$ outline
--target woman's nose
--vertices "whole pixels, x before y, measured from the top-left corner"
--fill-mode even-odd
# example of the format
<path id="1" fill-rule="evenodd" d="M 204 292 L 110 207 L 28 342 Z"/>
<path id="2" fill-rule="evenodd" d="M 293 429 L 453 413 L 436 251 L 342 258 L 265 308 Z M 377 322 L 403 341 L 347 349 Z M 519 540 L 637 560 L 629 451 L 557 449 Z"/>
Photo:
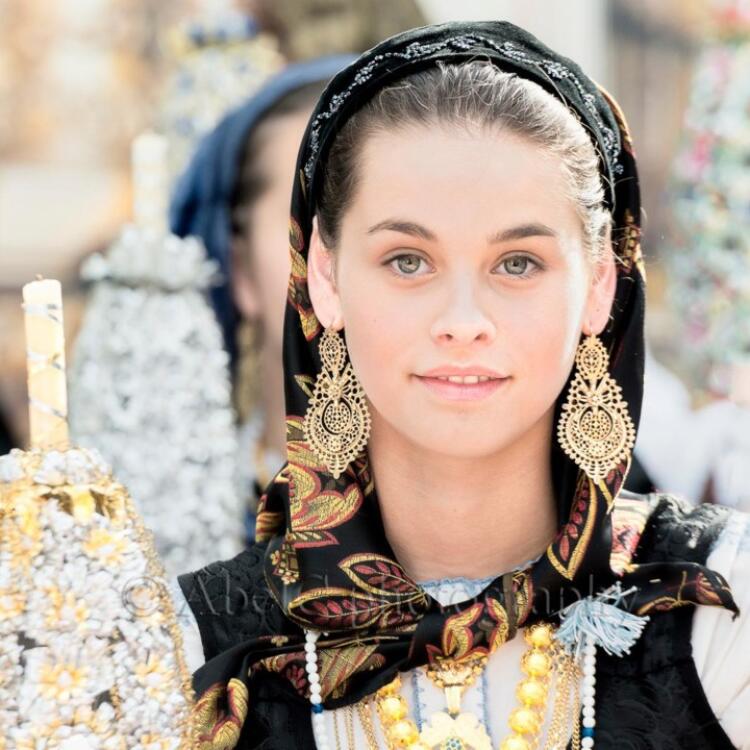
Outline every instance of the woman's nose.
<path id="1" fill-rule="evenodd" d="M 450 291 L 448 299 L 442 311 L 433 323 L 431 333 L 436 341 L 443 344 L 468 345 L 478 341 L 486 343 L 494 339 L 496 332 L 495 325 L 491 319 L 484 311 L 479 299 L 480 290 L 476 288 L 478 284 L 466 279 L 455 284 Z"/>

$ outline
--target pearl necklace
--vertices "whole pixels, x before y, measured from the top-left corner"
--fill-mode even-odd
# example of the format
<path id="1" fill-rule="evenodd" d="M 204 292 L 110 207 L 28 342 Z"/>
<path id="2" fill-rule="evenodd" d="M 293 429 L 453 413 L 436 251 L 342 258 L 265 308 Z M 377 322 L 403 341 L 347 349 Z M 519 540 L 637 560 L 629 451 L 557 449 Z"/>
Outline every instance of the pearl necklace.
<path id="1" fill-rule="evenodd" d="M 310 687 L 310 701 L 312 709 L 312 722 L 315 734 L 319 738 L 318 745 L 318 750 L 330 750 L 330 744 L 326 728 L 323 712 L 316 643 L 321 633 L 315 631 L 305 630 L 305 667 Z"/>
<path id="2" fill-rule="evenodd" d="M 593 637 L 589 635 L 584 637 L 583 652 L 583 672 L 581 701 L 582 705 L 582 728 L 581 749 L 593 749 L 596 722 L 595 717 L 596 656 L 596 645 Z"/>
<path id="3" fill-rule="evenodd" d="M 519 686 L 517 693 L 522 705 L 514 710 L 509 721 L 513 733 L 504 739 L 499 750 L 527 750 L 535 745 L 535 736 L 539 729 L 539 709 L 541 697 L 533 686 L 534 676 L 533 671 L 541 668 L 542 657 L 549 658 L 544 651 L 549 645 L 540 629 L 533 627 L 526 632 L 525 637 L 531 648 L 524 656 L 522 662 L 526 676 Z M 383 705 L 383 701 L 389 701 L 384 723 L 390 747 L 417 750 L 426 750 L 429 746 L 424 743 L 414 722 L 406 718 L 406 702 L 398 693 L 400 678 L 396 677 L 394 681 L 378 691 L 376 699 Z M 573 750 L 589 750 L 594 747 L 595 717 L 596 646 L 592 636 L 585 636 L 582 646 L 582 682 L 581 699 L 582 729 L 579 743 L 574 729 Z M 322 701 L 317 651 L 319 632 L 305 630 L 305 666 L 310 687 L 310 700 L 312 712 L 312 722 L 318 750 L 331 750 Z M 574 700 L 575 712 L 579 710 L 579 703 Z M 379 705 L 379 711 L 382 721 L 385 715 Z M 532 674 L 527 670 L 531 664 Z M 577 715 L 574 724 L 577 728 Z"/>

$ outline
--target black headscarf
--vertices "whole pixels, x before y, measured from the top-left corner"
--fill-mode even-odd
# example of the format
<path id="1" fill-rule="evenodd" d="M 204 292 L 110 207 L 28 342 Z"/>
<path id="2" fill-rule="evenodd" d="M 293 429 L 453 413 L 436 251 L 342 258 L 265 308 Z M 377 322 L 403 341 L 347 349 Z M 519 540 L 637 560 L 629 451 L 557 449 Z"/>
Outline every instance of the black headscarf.
<path id="1" fill-rule="evenodd" d="M 327 154 L 342 125 L 379 90 L 406 76 L 444 62 L 454 64 L 479 59 L 534 82 L 569 107 L 588 131 L 599 155 L 607 206 L 612 214 L 618 281 L 609 325 L 601 338 L 610 355 L 610 374 L 620 386 L 634 424 L 638 426 L 643 386 L 645 280 L 639 240 L 640 198 L 632 143 L 618 105 L 571 61 L 554 53 L 528 33 L 506 22 L 448 23 L 417 29 L 395 36 L 369 51 L 335 77 L 324 92 L 308 126 L 298 157 L 290 232 L 292 266 L 284 338 L 288 462 L 265 495 L 258 520 L 258 540 L 267 540 L 266 580 L 277 606 L 291 623 L 326 633 L 318 642 L 324 705 L 330 709 L 369 694 L 400 670 L 409 670 L 441 655 L 455 657 L 490 652 L 513 636 L 517 628 L 541 620 L 554 620 L 562 607 L 580 598 L 580 592 L 599 591 L 620 580 L 625 588 L 638 587 L 625 603 L 633 612 L 654 614 L 687 603 L 714 604 L 737 610 L 723 577 L 695 563 L 635 564 L 634 553 L 652 508 L 647 501 L 617 499 L 630 463 L 628 458 L 597 485 L 553 444 L 552 467 L 561 528 L 543 556 L 526 569 L 497 577 L 476 599 L 443 607 L 416 584 L 399 565 L 386 537 L 366 454 L 335 480 L 306 445 L 301 428 L 312 385 L 319 370 L 318 342 L 322 332 L 308 295 L 306 257 Z M 224 660 L 219 657 L 198 673 L 198 688 L 226 678 L 229 670 L 246 676 L 264 668 L 284 674 L 305 693 L 303 641 L 300 633 L 270 648 L 267 638 L 241 644 Z M 557 417 L 567 392 L 567 386 L 558 398 Z"/>

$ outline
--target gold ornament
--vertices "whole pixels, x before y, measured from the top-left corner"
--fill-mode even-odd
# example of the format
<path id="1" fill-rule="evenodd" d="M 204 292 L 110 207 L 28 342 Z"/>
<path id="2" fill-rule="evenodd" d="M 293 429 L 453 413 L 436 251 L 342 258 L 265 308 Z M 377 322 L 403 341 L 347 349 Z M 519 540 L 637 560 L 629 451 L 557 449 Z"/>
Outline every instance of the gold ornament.
<path id="1" fill-rule="evenodd" d="M 558 426 L 558 440 L 565 453 L 595 482 L 603 480 L 611 470 L 630 455 L 635 441 L 635 429 L 622 396 L 622 389 L 608 373 L 609 361 L 606 349 L 596 336 L 590 335 L 579 346 L 575 359 L 577 368 Z"/>
<path id="2" fill-rule="evenodd" d="M 305 415 L 303 429 L 306 440 L 315 454 L 326 466 L 334 478 L 338 478 L 365 447 L 370 431 L 370 417 L 363 390 L 346 358 L 346 348 L 343 341 L 334 329 L 326 328 L 319 345 L 322 366 L 317 378 L 308 409 Z"/>
<path id="3" fill-rule="evenodd" d="M 449 659 L 442 659 L 426 667 L 426 673 L 431 682 L 444 691 L 449 714 L 454 717 L 458 715 L 463 694 L 476 680 L 483 672 L 488 658 L 485 653 L 480 655 L 459 660 Z"/>
<path id="4" fill-rule="evenodd" d="M 508 718 L 510 732 L 499 745 L 499 750 L 531 750 L 539 747 L 549 707 L 549 693 L 554 681 L 555 691 L 544 750 L 554 750 L 566 746 L 572 733 L 572 750 L 580 750 L 580 703 L 578 696 L 581 672 L 574 658 L 566 653 L 555 639 L 553 626 L 540 622 L 525 630 L 525 639 L 529 647 L 522 657 L 522 666 L 525 676 L 518 686 L 516 694 L 521 705 L 514 709 Z M 428 667 L 427 672 L 433 682 L 446 691 L 446 698 L 453 710 L 434 712 L 420 733 L 414 722 L 408 718 L 408 703 L 401 693 L 401 681 L 399 676 L 375 693 L 375 703 L 389 750 L 404 748 L 411 750 L 442 750 L 457 748 L 464 750 L 490 750 L 492 746 L 487 730 L 473 712 L 459 712 L 461 695 L 464 689 L 474 682 L 486 664 L 486 657 L 455 662 L 451 668 L 450 660 L 442 660 L 438 667 Z"/>
<path id="5" fill-rule="evenodd" d="M 441 659 L 427 667 L 425 671 L 431 682 L 444 691 L 446 702 L 447 712 L 435 712 L 430 717 L 428 725 L 423 728 L 420 739 L 429 747 L 453 747 L 470 748 L 474 750 L 491 750 L 491 741 L 486 729 L 475 714 L 468 712 L 461 712 L 461 701 L 464 693 L 481 675 L 486 666 L 488 657 L 486 653 L 457 660 L 453 659 Z"/>
<path id="6" fill-rule="evenodd" d="M 368 746 L 368 750 L 379 750 L 379 746 L 375 732 L 373 718 L 371 712 L 373 704 L 371 700 L 368 699 L 357 703 L 356 708 L 361 722 L 363 726 Z"/>

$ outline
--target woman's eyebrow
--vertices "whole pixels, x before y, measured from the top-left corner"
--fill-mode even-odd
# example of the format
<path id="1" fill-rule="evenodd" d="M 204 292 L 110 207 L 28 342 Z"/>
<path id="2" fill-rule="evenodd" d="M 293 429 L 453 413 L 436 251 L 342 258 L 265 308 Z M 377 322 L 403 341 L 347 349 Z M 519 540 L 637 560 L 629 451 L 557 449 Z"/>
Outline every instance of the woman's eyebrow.
<path id="1" fill-rule="evenodd" d="M 387 219 L 372 226 L 367 230 L 367 234 L 373 234 L 379 231 L 386 230 L 394 231 L 413 236 L 429 241 L 433 241 L 437 238 L 434 233 L 417 223 L 409 221 L 397 219 Z"/>
<path id="2" fill-rule="evenodd" d="M 496 233 L 488 238 L 488 244 L 518 240 L 534 236 L 558 237 L 558 233 L 542 223 L 532 222 L 503 230 Z M 415 222 L 398 219 L 386 219 L 368 228 L 367 234 L 373 234 L 379 231 L 387 230 L 394 231 L 413 236 L 429 241 L 433 241 L 437 239 L 435 234 L 425 227 Z"/>
<path id="3" fill-rule="evenodd" d="M 534 236 L 558 237 L 558 233 L 549 227 L 543 224 L 534 222 L 521 225 L 500 231 L 488 238 L 488 243 L 490 244 L 523 239 Z"/>

